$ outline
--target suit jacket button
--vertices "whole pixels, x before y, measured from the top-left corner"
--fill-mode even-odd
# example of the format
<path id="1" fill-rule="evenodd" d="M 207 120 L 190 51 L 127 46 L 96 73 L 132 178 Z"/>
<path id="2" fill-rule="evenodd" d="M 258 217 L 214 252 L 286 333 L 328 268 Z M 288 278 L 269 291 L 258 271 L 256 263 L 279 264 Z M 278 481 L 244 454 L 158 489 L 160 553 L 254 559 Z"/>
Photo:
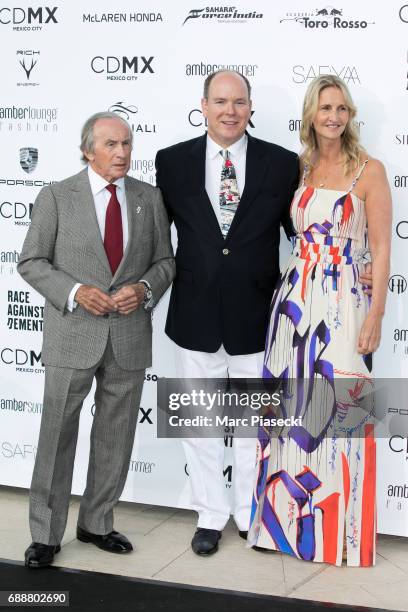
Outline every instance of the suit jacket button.
<path id="1" fill-rule="evenodd" d="M 225 248 L 224 248 L 222 252 L 224 256 L 225 255 L 228 255 L 230 253 L 229 249 Z"/>
<path id="2" fill-rule="evenodd" d="M 109 313 L 106 313 L 102 316 L 105 318 L 109 318 Z"/>

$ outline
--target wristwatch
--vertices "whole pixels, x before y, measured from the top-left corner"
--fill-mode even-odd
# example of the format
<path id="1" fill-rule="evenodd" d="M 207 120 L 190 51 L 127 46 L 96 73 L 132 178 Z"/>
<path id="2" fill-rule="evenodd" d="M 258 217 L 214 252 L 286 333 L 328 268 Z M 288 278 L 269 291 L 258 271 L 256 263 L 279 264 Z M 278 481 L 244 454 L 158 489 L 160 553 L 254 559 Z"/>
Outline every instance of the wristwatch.
<path id="1" fill-rule="evenodd" d="M 150 300 L 151 300 L 153 295 L 149 284 L 145 281 L 143 280 L 139 281 L 139 282 L 145 286 L 145 291 L 143 303 L 144 305 L 148 304 Z"/>

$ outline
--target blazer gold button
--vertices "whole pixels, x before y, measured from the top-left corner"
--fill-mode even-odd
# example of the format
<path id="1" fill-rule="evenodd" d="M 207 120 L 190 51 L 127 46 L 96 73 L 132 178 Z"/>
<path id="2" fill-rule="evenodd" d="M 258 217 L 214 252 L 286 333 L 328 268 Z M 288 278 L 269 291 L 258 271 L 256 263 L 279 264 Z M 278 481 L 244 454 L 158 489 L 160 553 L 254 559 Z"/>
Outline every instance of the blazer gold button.
<path id="1" fill-rule="evenodd" d="M 224 255 L 228 255 L 230 251 L 228 251 L 230 250 L 226 248 L 225 249 L 224 248 L 222 252 Z"/>

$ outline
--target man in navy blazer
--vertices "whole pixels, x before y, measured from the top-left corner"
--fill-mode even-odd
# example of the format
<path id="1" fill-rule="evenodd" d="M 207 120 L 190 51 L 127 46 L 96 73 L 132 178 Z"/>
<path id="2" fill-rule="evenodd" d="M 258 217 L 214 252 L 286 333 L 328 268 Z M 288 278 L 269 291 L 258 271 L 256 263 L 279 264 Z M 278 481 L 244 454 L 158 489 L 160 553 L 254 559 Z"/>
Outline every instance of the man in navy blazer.
<path id="1" fill-rule="evenodd" d="M 208 132 L 202 136 L 159 151 L 156 158 L 157 178 L 170 219 L 176 226 L 178 238 L 176 261 L 177 274 L 173 285 L 165 330 L 176 346 L 176 362 L 177 376 L 185 378 L 248 378 L 261 376 L 270 302 L 279 272 L 279 244 L 281 223 L 289 233 L 289 204 L 298 183 L 299 167 L 297 154 L 251 136 L 245 131 L 251 115 L 251 88 L 246 78 L 234 71 L 220 71 L 211 75 L 205 80 L 202 109 L 208 123 Z M 206 555 L 216 552 L 222 530 L 232 512 L 241 537 L 245 538 L 249 524 L 255 461 L 255 439 L 237 438 L 233 442 L 234 458 L 233 474 L 234 490 L 233 508 L 229 504 L 223 476 L 224 454 L 224 439 L 190 438 L 183 442 L 189 469 L 191 489 L 191 505 L 199 513 L 198 527 L 192 541 L 192 548 L 197 554 Z M 233 169 L 238 206 L 226 225 L 220 195 L 224 191 L 223 174 L 225 159 Z"/>

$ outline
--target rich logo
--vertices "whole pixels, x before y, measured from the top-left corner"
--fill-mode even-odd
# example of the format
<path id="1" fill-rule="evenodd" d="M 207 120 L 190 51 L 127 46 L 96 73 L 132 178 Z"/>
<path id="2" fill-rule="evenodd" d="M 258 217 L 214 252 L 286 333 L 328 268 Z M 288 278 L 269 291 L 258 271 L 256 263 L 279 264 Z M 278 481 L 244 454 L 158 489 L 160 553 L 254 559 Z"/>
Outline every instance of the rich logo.
<path id="1" fill-rule="evenodd" d="M 394 180 L 394 187 L 397 188 L 406 188 L 408 185 L 408 176 L 404 175 L 395 175 Z"/>
<path id="2" fill-rule="evenodd" d="M 255 73 L 258 68 L 258 65 L 250 64 L 206 64 L 202 62 L 195 64 L 186 64 L 185 74 L 188 76 L 196 76 L 205 77 L 219 70 L 233 70 L 238 72 L 248 78 L 255 76 Z"/>
<path id="3" fill-rule="evenodd" d="M 83 14 L 82 19 L 83 23 L 127 23 L 156 22 L 163 21 L 161 13 L 147 12 L 149 13 L 119 13 Z"/>
<path id="4" fill-rule="evenodd" d="M 405 292 L 407 287 L 407 282 L 405 278 L 403 276 L 399 275 L 393 275 L 389 280 L 388 286 L 390 291 L 394 293 L 401 294 Z"/>
<path id="5" fill-rule="evenodd" d="M 292 81 L 297 84 L 307 83 L 310 81 L 323 74 L 332 74 L 341 78 L 348 84 L 362 84 L 356 67 L 348 65 L 338 66 L 335 67 L 331 65 L 295 65 L 292 69 Z"/>
<path id="6" fill-rule="evenodd" d="M 57 19 L 55 15 L 58 7 L 48 8 L 50 7 L 36 7 L 38 8 L 27 7 L 23 8 L 17 7 L 12 8 L 4 7 L 0 9 L 0 24 L 13 26 L 13 30 L 18 31 L 38 31 L 42 29 L 42 25 L 45 24 L 58 23 Z M 42 24 L 40 25 L 31 25 L 33 24 Z"/>
<path id="7" fill-rule="evenodd" d="M 404 23 L 408 23 L 408 4 L 406 4 L 401 7 L 399 11 L 399 17 Z"/>
<path id="8" fill-rule="evenodd" d="M 219 23 L 244 23 L 250 20 L 259 19 L 263 19 L 263 14 L 255 11 L 247 12 L 248 13 L 242 12 L 234 6 L 228 7 L 223 6 L 221 7 L 207 7 L 200 9 L 194 9 L 190 10 L 182 25 L 183 25 L 190 20 L 199 20 L 203 19 L 209 21 L 216 21 Z"/>
<path id="9" fill-rule="evenodd" d="M 133 105 L 126 105 L 122 102 L 117 102 L 110 107 L 109 111 L 117 114 L 127 120 L 130 124 L 133 133 L 156 133 L 156 124 L 140 123 L 132 123 L 133 115 L 136 115 L 138 112 L 138 108 Z"/>
<path id="10" fill-rule="evenodd" d="M 32 50 L 17 50 L 16 54 L 23 72 L 25 75 L 26 81 L 17 83 L 18 86 L 38 86 L 40 83 L 32 81 L 31 76 L 33 70 L 37 64 L 39 59 L 40 51 Z"/>
<path id="11" fill-rule="evenodd" d="M 404 239 L 408 239 L 408 221 L 403 220 L 399 222 L 396 227 L 396 233 L 399 238 Z"/>
<path id="12" fill-rule="evenodd" d="M 99 74 L 106 74 L 106 80 L 135 80 L 139 77 L 135 75 L 148 74 L 153 74 L 154 70 L 152 64 L 154 56 L 147 58 L 143 56 L 134 56 L 131 58 L 124 56 L 120 57 L 112 56 L 94 56 L 91 61 L 91 68 L 94 73 Z"/>
<path id="13" fill-rule="evenodd" d="M 327 6 L 313 11 L 288 12 L 285 18 L 281 19 L 280 23 L 288 21 L 292 21 L 301 24 L 306 29 L 310 30 L 334 28 L 335 29 L 366 29 L 370 25 L 376 23 L 365 19 L 349 19 L 343 16 L 343 9 L 338 7 Z"/>
<path id="14" fill-rule="evenodd" d="M 20 164 L 23 170 L 28 173 L 32 173 L 36 169 L 38 161 L 38 149 L 33 147 L 26 147 L 20 149 Z"/>
<path id="15" fill-rule="evenodd" d="M 200 127 L 205 126 L 206 128 L 208 124 L 206 119 L 203 116 L 202 109 L 195 108 L 190 111 L 188 115 L 188 122 L 194 127 Z M 253 109 L 251 112 L 251 117 L 248 123 L 248 127 L 255 128 L 254 122 L 253 124 L 252 119 L 255 112 Z"/>

